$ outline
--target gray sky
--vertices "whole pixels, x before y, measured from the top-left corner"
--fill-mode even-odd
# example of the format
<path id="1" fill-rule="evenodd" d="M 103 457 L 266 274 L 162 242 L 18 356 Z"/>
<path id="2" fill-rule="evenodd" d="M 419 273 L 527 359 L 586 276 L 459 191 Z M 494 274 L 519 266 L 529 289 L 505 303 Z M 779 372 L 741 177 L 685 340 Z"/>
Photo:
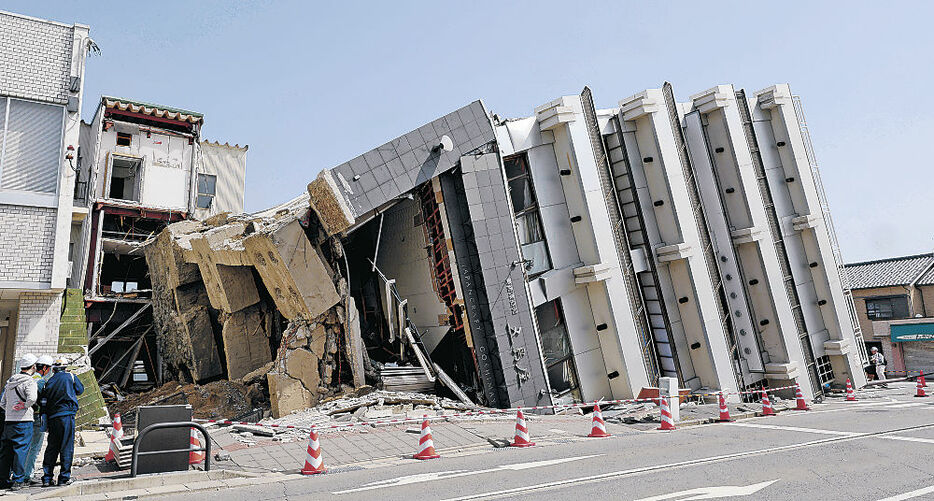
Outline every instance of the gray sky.
<path id="1" fill-rule="evenodd" d="M 344 2 L 322 5 L 311 2 L 235 2 L 225 1 L 95 2 L 4 0 L 0 9 L 65 22 L 87 23 L 103 55 L 89 57 L 85 91 L 85 119 L 89 118 L 98 95 L 110 94 L 196 110 L 206 114 L 205 138 L 249 145 L 246 209 L 259 210 L 299 194 L 320 169 L 333 166 L 478 98 L 501 116 L 528 116 L 536 106 L 591 85 L 598 107 L 612 107 L 622 98 L 671 80 L 679 100 L 722 82 L 753 91 L 784 81 L 801 95 L 845 259 L 851 262 L 934 250 L 934 216 L 929 195 L 934 176 L 927 146 L 934 142 L 934 124 L 922 114 L 931 95 L 934 68 L 934 2 L 856 2 L 614 2 L 578 7 L 583 2 L 460 2 L 446 7 L 443 2 Z"/>

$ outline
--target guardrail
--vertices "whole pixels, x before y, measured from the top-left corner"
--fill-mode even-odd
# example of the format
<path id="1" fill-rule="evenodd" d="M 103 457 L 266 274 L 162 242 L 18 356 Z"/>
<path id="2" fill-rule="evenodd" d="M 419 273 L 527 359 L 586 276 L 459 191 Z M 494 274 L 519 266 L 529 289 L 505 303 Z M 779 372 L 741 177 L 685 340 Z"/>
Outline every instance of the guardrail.
<path id="1" fill-rule="evenodd" d="M 186 452 L 186 453 L 204 451 L 205 453 L 204 471 L 210 471 L 211 451 L 211 439 L 205 427 L 195 422 L 188 421 L 186 422 L 174 422 L 158 423 L 148 426 L 141 431 L 134 442 L 131 459 L 131 478 L 137 476 L 138 462 L 138 457 L 144 455 L 151 455 Z M 169 428 L 196 428 L 201 431 L 205 438 L 205 443 L 204 447 L 198 448 L 191 448 L 166 450 L 146 451 L 140 452 L 139 449 L 143 441 L 150 432 L 160 429 L 167 429 Z"/>

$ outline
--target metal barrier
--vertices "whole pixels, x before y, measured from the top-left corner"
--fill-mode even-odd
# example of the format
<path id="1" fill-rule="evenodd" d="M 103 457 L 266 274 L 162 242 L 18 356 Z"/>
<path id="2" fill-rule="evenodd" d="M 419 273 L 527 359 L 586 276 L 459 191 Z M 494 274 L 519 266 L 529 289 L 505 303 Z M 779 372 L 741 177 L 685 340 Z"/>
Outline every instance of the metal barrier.
<path id="1" fill-rule="evenodd" d="M 211 451 L 211 440 L 209 434 L 203 426 L 197 423 L 188 421 L 190 422 L 176 422 L 158 423 L 148 426 L 140 432 L 134 442 L 131 459 L 131 477 L 137 477 L 138 456 L 173 453 L 205 451 L 205 456 L 204 471 L 210 471 Z M 149 451 L 139 452 L 140 446 L 147 434 L 155 430 L 169 428 L 197 428 L 204 435 L 205 441 L 204 447 L 200 448 L 192 448 L 167 450 Z"/>

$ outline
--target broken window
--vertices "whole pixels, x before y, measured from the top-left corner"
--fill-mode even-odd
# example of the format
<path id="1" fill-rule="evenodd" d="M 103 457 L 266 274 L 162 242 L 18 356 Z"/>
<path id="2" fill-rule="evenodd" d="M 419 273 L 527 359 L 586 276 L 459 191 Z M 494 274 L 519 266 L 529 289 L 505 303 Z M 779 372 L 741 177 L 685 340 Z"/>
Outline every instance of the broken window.
<path id="1" fill-rule="evenodd" d="M 117 146 L 130 146 L 132 139 L 132 135 L 128 133 L 117 133 L 117 137 L 116 142 Z"/>
<path id="2" fill-rule="evenodd" d="M 137 158 L 114 155 L 111 162 L 111 174 L 109 182 L 108 198 L 115 199 L 135 201 L 139 201 L 140 195 L 140 183 L 142 159 Z"/>
<path id="3" fill-rule="evenodd" d="M 536 307 L 535 311 L 539 329 L 542 348 L 551 389 L 557 396 L 570 395 L 576 400 L 581 399 L 577 374 L 574 362 L 572 348 L 564 319 L 560 300 L 556 299 Z"/>
<path id="4" fill-rule="evenodd" d="M 535 193 L 528 167 L 527 158 L 524 154 L 505 159 L 504 163 L 513 209 L 517 223 L 522 256 L 526 261 L 526 271 L 531 278 L 551 269 L 551 265 L 543 230 Z"/>
<path id="5" fill-rule="evenodd" d="M 216 193 L 216 175 L 202 174 L 198 173 L 198 184 L 197 207 L 203 209 L 210 209 Z"/>

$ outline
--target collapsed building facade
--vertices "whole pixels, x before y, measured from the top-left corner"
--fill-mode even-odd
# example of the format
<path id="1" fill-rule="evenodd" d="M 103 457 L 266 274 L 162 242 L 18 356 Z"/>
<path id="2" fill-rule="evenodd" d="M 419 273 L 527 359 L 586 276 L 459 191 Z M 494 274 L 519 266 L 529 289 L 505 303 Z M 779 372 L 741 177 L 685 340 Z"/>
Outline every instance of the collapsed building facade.
<path id="1" fill-rule="evenodd" d="M 201 113 L 124 98 L 103 96 L 90 123 L 82 122 L 75 172 L 76 177 L 74 203 L 77 216 L 72 219 L 71 274 L 68 285 L 84 293 L 67 297 L 66 306 L 70 299 L 84 305 L 84 314 L 81 344 L 88 346 L 90 361 L 101 383 L 114 383 L 121 388 L 144 389 L 163 382 L 157 337 L 153 328 L 150 273 L 142 252 L 142 244 L 172 222 L 190 219 L 204 219 L 223 212 L 243 212 L 246 148 L 204 140 L 200 133 L 205 119 Z"/>
<path id="2" fill-rule="evenodd" d="M 320 174 L 308 187 L 308 195 L 262 213 L 172 224 L 146 247 L 165 365 L 183 379 L 197 382 L 223 377 L 267 384 L 274 416 L 312 405 L 323 397 L 363 383 L 445 387 L 462 399 L 497 407 L 630 397 L 670 376 L 689 390 L 748 389 L 799 383 L 806 396 L 818 396 L 826 383 L 864 382 L 865 351 L 849 291 L 841 280 L 839 253 L 799 101 L 784 84 L 749 94 L 722 84 L 678 103 L 669 84 L 623 99 L 615 109 L 595 109 L 590 91 L 544 103 L 531 117 L 503 120 L 477 101 Z"/>

